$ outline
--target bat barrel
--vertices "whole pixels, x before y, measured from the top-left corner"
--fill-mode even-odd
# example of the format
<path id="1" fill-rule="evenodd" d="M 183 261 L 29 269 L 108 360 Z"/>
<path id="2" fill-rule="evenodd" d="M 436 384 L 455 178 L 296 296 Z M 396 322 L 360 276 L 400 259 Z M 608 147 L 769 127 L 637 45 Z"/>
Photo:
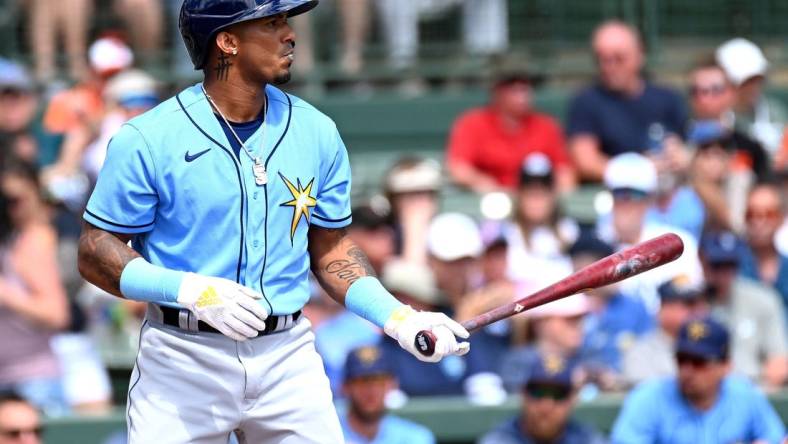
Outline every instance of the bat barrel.
<path id="1" fill-rule="evenodd" d="M 597 288 L 612 284 L 676 260 L 683 253 L 684 247 L 681 237 L 671 232 L 613 254 L 597 261 L 579 270 L 567 277 L 526 297 L 515 302 L 498 307 L 464 322 L 461 324 L 469 331 L 473 331 L 500 320 L 530 309 L 583 291 Z M 419 333 L 416 338 L 416 347 L 423 355 L 430 356 L 434 351 L 435 336 L 426 330 Z"/>

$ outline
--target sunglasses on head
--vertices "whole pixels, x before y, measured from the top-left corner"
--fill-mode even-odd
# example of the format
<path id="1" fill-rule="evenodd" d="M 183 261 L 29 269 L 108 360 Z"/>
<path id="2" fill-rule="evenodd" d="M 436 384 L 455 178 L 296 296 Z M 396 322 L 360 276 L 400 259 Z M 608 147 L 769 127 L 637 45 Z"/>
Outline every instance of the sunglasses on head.
<path id="1" fill-rule="evenodd" d="M 707 86 L 692 85 L 689 89 L 689 94 L 692 96 L 718 96 L 725 92 L 726 87 L 722 84 L 716 84 Z"/>
<path id="2" fill-rule="evenodd" d="M 705 368 L 710 364 L 718 361 L 714 359 L 709 359 L 702 357 L 690 354 L 684 353 L 676 353 L 676 361 L 679 367 L 686 365 L 696 369 L 700 369 Z"/>
<path id="3" fill-rule="evenodd" d="M 0 435 L 6 438 L 11 439 L 17 439 L 21 438 L 24 434 L 32 434 L 40 438 L 43 435 L 44 429 L 41 425 L 33 428 L 19 429 L 10 429 L 0 430 Z"/>
<path id="4" fill-rule="evenodd" d="M 563 401 L 568 399 L 571 395 L 572 389 L 569 387 L 557 385 L 540 384 L 534 383 L 536 384 L 526 384 L 524 391 L 529 397 L 537 399 L 551 399 L 557 401 Z"/>

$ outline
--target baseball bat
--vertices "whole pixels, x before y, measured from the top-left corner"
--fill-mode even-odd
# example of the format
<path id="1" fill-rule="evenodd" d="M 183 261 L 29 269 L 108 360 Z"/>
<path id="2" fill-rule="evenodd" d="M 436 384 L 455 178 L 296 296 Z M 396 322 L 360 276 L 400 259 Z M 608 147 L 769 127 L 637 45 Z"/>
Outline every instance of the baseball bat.
<path id="1" fill-rule="evenodd" d="M 479 315 L 462 323 L 463 327 L 472 332 L 497 321 L 574 294 L 612 284 L 668 263 L 680 257 L 684 249 L 683 242 L 677 234 L 669 233 L 638 244 L 603 258 L 577 271 L 565 278 L 517 301 L 501 306 Z M 415 346 L 422 355 L 431 356 L 434 352 L 436 338 L 430 330 L 422 330 L 416 335 Z"/>

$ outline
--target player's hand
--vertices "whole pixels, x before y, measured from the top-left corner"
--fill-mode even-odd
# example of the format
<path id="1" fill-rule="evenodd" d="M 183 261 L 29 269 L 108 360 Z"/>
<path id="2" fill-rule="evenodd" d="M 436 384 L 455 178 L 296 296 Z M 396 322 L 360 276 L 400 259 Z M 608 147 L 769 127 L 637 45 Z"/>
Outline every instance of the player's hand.
<path id="1" fill-rule="evenodd" d="M 258 301 L 263 297 L 260 293 L 227 279 L 203 276 L 195 273 L 187 273 L 180 286 L 177 302 L 194 313 L 197 318 L 215 328 L 225 335 L 235 340 L 240 341 L 256 337 L 259 331 L 265 330 L 264 320 L 269 316 L 267 311 Z"/>
<path id="2" fill-rule="evenodd" d="M 469 332 L 458 323 L 442 313 L 430 312 L 419 312 L 414 310 L 409 306 L 403 306 L 396 310 L 385 324 L 384 331 L 391 337 L 398 341 L 401 347 L 412 354 L 421 361 L 430 362 L 438 362 L 444 357 L 450 355 L 462 356 L 469 351 L 470 346 L 468 342 L 457 342 L 456 336 L 464 339 L 469 337 Z M 424 356 L 417 349 L 415 345 L 416 335 L 423 330 L 430 330 L 436 338 L 435 351 L 431 356 Z"/>

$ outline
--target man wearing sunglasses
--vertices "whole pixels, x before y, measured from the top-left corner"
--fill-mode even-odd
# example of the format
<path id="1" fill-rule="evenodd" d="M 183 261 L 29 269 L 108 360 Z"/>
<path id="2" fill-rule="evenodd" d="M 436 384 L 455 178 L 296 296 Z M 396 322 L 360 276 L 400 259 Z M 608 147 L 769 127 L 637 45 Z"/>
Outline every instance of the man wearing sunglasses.
<path id="1" fill-rule="evenodd" d="M 731 342 L 731 361 L 734 371 L 769 386 L 778 387 L 784 383 L 788 374 L 788 351 L 786 323 L 778 294 L 772 289 L 756 281 L 738 275 L 741 259 L 746 253 L 744 243 L 732 232 L 708 232 L 701 240 L 700 257 L 707 286 L 706 295 L 713 316 L 727 325 L 732 335 Z"/>
<path id="2" fill-rule="evenodd" d="M 785 315 L 784 319 L 788 319 L 788 257 L 781 253 L 776 246 L 776 236 L 785 219 L 784 205 L 778 185 L 767 183 L 756 185 L 749 193 L 745 215 L 748 250 L 743 256 L 740 271 L 742 275 L 754 280 L 760 281 L 774 288 L 780 294 Z"/>
<path id="3" fill-rule="evenodd" d="M 601 435 L 587 425 L 578 422 L 570 417 L 576 401 L 575 378 L 577 367 L 571 362 L 556 354 L 542 354 L 532 361 L 526 370 L 528 375 L 522 383 L 523 406 L 521 414 L 502 423 L 486 434 L 478 443 L 483 444 L 530 444 L 535 443 L 572 444 L 600 444 L 605 442 Z"/>
<path id="4" fill-rule="evenodd" d="M 640 385 L 628 396 L 614 425 L 611 437 L 612 444 L 659 443 L 683 444 L 714 443 L 722 444 L 743 442 L 779 444 L 785 436 L 785 430 L 782 422 L 764 395 L 751 383 L 745 379 L 729 374 L 729 334 L 723 325 L 709 318 L 696 318 L 688 321 L 680 329 L 677 341 L 675 358 L 678 368 L 678 376 L 672 378 L 651 380 Z"/>
<path id="5" fill-rule="evenodd" d="M 693 115 L 687 133 L 689 145 L 696 148 L 689 170 L 689 176 L 694 189 L 703 202 L 708 211 L 711 223 L 725 228 L 741 228 L 747 190 L 755 179 L 764 180 L 771 172 L 769 156 L 760 143 L 735 127 L 734 103 L 736 99 L 736 90 L 722 67 L 712 59 L 699 62 L 689 74 L 689 101 Z"/>
<path id="6" fill-rule="evenodd" d="M 592 47 L 597 66 L 598 82 L 582 91 L 573 100 L 569 109 L 567 128 L 569 150 L 582 181 L 597 183 L 601 181 L 607 162 L 611 157 L 627 152 L 642 152 L 650 151 L 670 158 L 683 156 L 683 148 L 680 143 L 687 121 L 687 113 L 683 100 L 675 91 L 648 82 L 642 74 L 645 63 L 644 49 L 637 30 L 619 20 L 602 23 L 595 31 L 592 37 Z"/>
<path id="7" fill-rule="evenodd" d="M 39 412 L 29 403 L 19 396 L 13 393 L 0 394 L 0 444 L 42 444 L 42 430 Z"/>

